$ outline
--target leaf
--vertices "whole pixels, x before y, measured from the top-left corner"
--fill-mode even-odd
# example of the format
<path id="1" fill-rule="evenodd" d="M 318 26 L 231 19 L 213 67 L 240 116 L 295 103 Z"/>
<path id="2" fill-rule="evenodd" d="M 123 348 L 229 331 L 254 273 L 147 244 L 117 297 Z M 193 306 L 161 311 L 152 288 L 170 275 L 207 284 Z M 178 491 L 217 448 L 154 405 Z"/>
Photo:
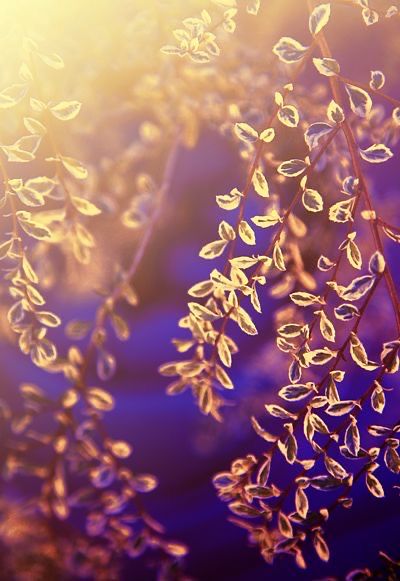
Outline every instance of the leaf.
<path id="1" fill-rule="evenodd" d="M 240 502 L 232 502 L 228 504 L 229 509 L 236 515 L 248 518 L 254 518 L 260 516 L 260 514 L 258 510 L 250 506 Z"/>
<path id="2" fill-rule="evenodd" d="M 36 119 L 29 117 L 24 117 L 24 120 L 23 120 L 25 128 L 32 134 L 34 135 L 35 134 L 43 136 L 47 133 L 47 130 L 45 126 L 40 122 Z"/>
<path id="3" fill-rule="evenodd" d="M 400 458 L 399 453 L 395 449 L 391 447 L 387 447 L 385 451 L 384 460 L 387 467 L 390 471 L 397 475 L 400 475 Z"/>
<path id="4" fill-rule="evenodd" d="M 51 231 L 45 226 L 41 224 L 34 221 L 31 216 L 30 212 L 18 211 L 16 214 L 19 222 L 24 231 L 30 236 L 39 240 L 47 240 L 51 239 Z"/>
<path id="5" fill-rule="evenodd" d="M 163 54 L 170 55 L 177 55 L 182 56 L 186 54 L 187 54 L 186 51 L 178 46 L 172 45 L 163 45 L 160 50 Z"/>
<path id="6" fill-rule="evenodd" d="M 330 259 L 323 255 L 321 255 L 318 260 L 318 269 L 324 272 L 328 272 L 330 270 L 334 267 L 336 263 L 332 262 Z"/>
<path id="7" fill-rule="evenodd" d="M 319 311 L 320 317 L 320 330 L 322 335 L 327 341 L 334 342 L 335 340 L 335 329 L 333 323 L 329 320 L 324 311 Z"/>
<path id="8" fill-rule="evenodd" d="M 236 268 L 243 269 L 251 268 L 251 267 L 256 265 L 260 260 L 258 257 L 239 256 L 232 259 L 230 259 L 230 264 Z"/>
<path id="9" fill-rule="evenodd" d="M 98 353 L 97 358 L 96 364 L 96 368 L 97 374 L 100 379 L 104 381 L 108 381 L 115 374 L 116 368 L 116 359 L 112 354 L 102 348 Z"/>
<path id="10" fill-rule="evenodd" d="M 62 101 L 56 104 L 49 106 L 49 109 L 53 115 L 55 117 L 60 120 L 65 121 L 71 120 L 75 118 L 79 114 L 82 104 L 78 101 L 75 100 L 71 101 Z"/>
<path id="11" fill-rule="evenodd" d="M 124 318 L 120 316 L 113 312 L 110 316 L 110 322 L 114 332 L 117 338 L 121 341 L 127 341 L 130 336 L 130 331 L 128 323 L 126 322 Z"/>
<path id="12" fill-rule="evenodd" d="M 30 136 L 25 136 L 19 139 L 13 144 L 9 146 L 1 146 L 2 151 L 6 154 L 8 161 L 13 162 L 30 162 L 35 158 L 35 154 L 40 144 L 42 139 L 41 135 L 28 135 Z"/>
<path id="13" fill-rule="evenodd" d="M 30 97 L 30 105 L 33 110 L 39 113 L 40 113 L 46 110 L 47 106 L 45 105 L 47 104 L 42 101 L 41 100 Z"/>
<path id="14" fill-rule="evenodd" d="M 295 106 L 289 105 L 285 105 L 279 109 L 278 114 L 278 118 L 284 125 L 288 127 L 293 128 L 297 127 L 299 122 L 299 115 L 298 111 Z"/>
<path id="15" fill-rule="evenodd" d="M 372 70 L 371 73 L 370 85 L 371 89 L 375 90 L 379 90 L 382 89 L 385 83 L 385 76 L 383 72 L 379 70 Z"/>
<path id="16" fill-rule="evenodd" d="M 309 508 L 309 504 L 308 499 L 304 491 L 301 487 L 296 488 L 295 501 L 295 505 L 297 513 L 303 518 L 306 519 L 307 517 L 308 512 Z"/>
<path id="17" fill-rule="evenodd" d="M 354 305 L 343 303 L 334 309 L 335 315 L 339 320 L 348 321 L 359 315 L 359 311 L 357 307 Z"/>
<path id="18" fill-rule="evenodd" d="M 310 395 L 314 390 L 314 384 L 309 383 L 307 384 L 298 384 L 288 385 L 282 388 L 281 389 L 278 394 L 281 398 L 287 401 L 297 401 L 301 400 Z"/>
<path id="19" fill-rule="evenodd" d="M 275 436 L 266 431 L 262 428 L 258 422 L 255 417 L 252 416 L 251 419 L 252 426 L 254 430 L 257 434 L 259 436 L 266 441 L 271 443 L 276 442 L 277 438 L 277 436 Z"/>
<path id="20" fill-rule="evenodd" d="M 296 292 L 290 294 L 290 297 L 293 302 L 299 306 L 308 306 L 316 303 L 320 303 L 320 297 L 306 292 Z"/>
<path id="21" fill-rule="evenodd" d="M 248 0 L 246 8 L 246 10 L 249 14 L 253 15 L 257 15 L 259 11 L 261 4 L 261 0 Z"/>
<path id="22" fill-rule="evenodd" d="M 264 499 L 274 497 L 274 491 L 272 487 L 268 486 L 261 486 L 250 484 L 245 485 L 245 492 L 253 499 L 255 498 L 260 499 Z"/>
<path id="23" fill-rule="evenodd" d="M 252 183 L 255 190 L 257 194 L 264 198 L 269 197 L 269 189 L 267 181 L 264 175 L 261 170 L 257 169 L 254 173 L 252 180 Z"/>
<path id="24" fill-rule="evenodd" d="M 277 441 L 277 444 L 280 451 L 286 459 L 289 464 L 294 464 L 297 458 L 298 447 L 296 438 L 291 432 L 284 442 L 280 440 Z"/>
<path id="25" fill-rule="evenodd" d="M 364 347 L 362 343 L 355 333 L 351 333 L 350 338 L 350 353 L 353 360 L 362 368 L 367 369 L 368 367 L 368 357 Z"/>
<path id="26" fill-rule="evenodd" d="M 240 237 L 242 241 L 249 245 L 254 245 L 256 244 L 256 240 L 254 231 L 247 221 L 245 220 L 241 220 L 239 224 L 238 232 Z"/>
<path id="27" fill-rule="evenodd" d="M 28 89 L 28 85 L 24 83 L 25 84 L 13 84 L 8 87 L 4 89 L 0 93 L 0 109 L 5 109 L 13 107 L 19 103 L 23 99 L 27 93 Z"/>
<path id="28" fill-rule="evenodd" d="M 294 39 L 289 37 L 282 37 L 278 42 L 273 48 L 273 52 L 282 62 L 290 64 L 291 63 L 297 62 L 303 58 L 308 49 L 309 48 L 304 46 Z"/>
<path id="29" fill-rule="evenodd" d="M 378 498 L 383 498 L 385 495 L 382 485 L 372 472 L 368 471 L 366 474 L 366 484 L 368 489 L 371 493 L 373 495 Z"/>
<path id="30" fill-rule="evenodd" d="M 217 363 L 216 368 L 216 379 L 219 381 L 220 385 L 226 389 L 232 389 L 235 387 L 234 386 L 226 371 L 219 365 Z"/>
<path id="31" fill-rule="evenodd" d="M 214 312 L 205 306 L 195 302 L 189 302 L 188 307 L 190 311 L 197 319 L 207 321 L 212 321 L 216 320 L 220 318 L 220 314 Z"/>
<path id="32" fill-rule="evenodd" d="M 392 118 L 396 125 L 399 126 L 400 124 L 400 107 L 396 107 L 393 111 L 392 114 Z"/>
<path id="33" fill-rule="evenodd" d="M 355 198 L 351 198 L 347 200 L 342 200 L 332 205 L 329 209 L 329 220 L 338 223 L 344 223 L 348 221 L 352 220 L 352 214 Z"/>
<path id="34" fill-rule="evenodd" d="M 278 242 L 276 242 L 274 246 L 273 253 L 273 260 L 275 267 L 281 271 L 286 271 L 286 267 L 282 251 Z"/>
<path id="35" fill-rule="evenodd" d="M 271 416 L 282 419 L 296 419 L 297 416 L 284 408 L 278 405 L 272 404 L 270 405 L 266 404 L 265 407 L 267 411 Z"/>
<path id="36" fill-rule="evenodd" d="M 362 266 L 362 257 L 359 249 L 356 243 L 351 239 L 349 239 L 346 245 L 346 252 L 347 258 L 350 264 L 356 269 L 360 270 Z"/>
<path id="37" fill-rule="evenodd" d="M 364 22 L 367 26 L 371 26 L 379 21 L 379 13 L 367 7 L 366 7 L 362 9 L 362 17 Z"/>
<path id="38" fill-rule="evenodd" d="M 77 160 L 73 158 L 64 156 L 59 156 L 60 161 L 65 168 L 71 175 L 77 179 L 82 180 L 86 179 L 88 175 L 87 169 Z"/>
<path id="39" fill-rule="evenodd" d="M 345 85 L 345 87 L 349 97 L 350 107 L 354 113 L 361 117 L 369 117 L 372 107 L 372 100 L 369 94 L 364 90 L 358 87 L 351 85 Z"/>
<path id="40" fill-rule="evenodd" d="M 331 101 L 328 107 L 327 112 L 328 119 L 333 123 L 338 124 L 343 122 L 345 118 L 343 110 L 341 106 L 337 104 L 334 100 L 331 100 Z"/>
<path id="41" fill-rule="evenodd" d="M 313 58 L 314 65 L 319 73 L 325 76 L 335 76 L 340 73 L 340 68 L 339 63 L 335 59 L 331 58 Z"/>
<path id="42" fill-rule="evenodd" d="M 208 295 L 213 291 L 214 285 L 212 281 L 208 280 L 204 281 L 202 281 L 194 285 L 188 290 L 188 294 L 194 297 L 199 298 L 204 297 Z"/>
<path id="43" fill-rule="evenodd" d="M 221 255 L 224 251 L 228 243 L 227 241 L 223 240 L 219 240 L 217 241 L 211 242 L 202 247 L 199 254 L 201 258 L 210 260 L 215 258 Z"/>
<path id="44" fill-rule="evenodd" d="M 258 140 L 258 132 L 247 123 L 236 123 L 234 129 L 236 136 L 241 140 L 249 143 L 253 143 Z"/>
<path id="45" fill-rule="evenodd" d="M 305 141 L 310 150 L 318 146 L 320 139 L 331 132 L 333 128 L 332 126 L 326 123 L 322 122 L 318 122 L 310 125 L 307 129 L 304 134 Z"/>
<path id="46" fill-rule="evenodd" d="M 308 165 L 304 160 L 298 159 L 292 159 L 287 161 L 282 162 L 277 169 L 278 173 L 286 177 L 295 177 L 301 175 L 307 169 Z"/>
<path id="47" fill-rule="evenodd" d="M 336 479 L 329 475 L 319 475 L 312 478 L 310 482 L 311 486 L 317 490 L 326 491 L 334 490 L 338 488 L 343 484 L 341 480 Z"/>
<path id="48" fill-rule="evenodd" d="M 322 561 L 326 562 L 329 560 L 330 556 L 329 550 L 328 546 L 326 542 L 319 531 L 316 531 L 313 537 L 313 545 L 316 552 L 318 556 Z"/>
<path id="49" fill-rule="evenodd" d="M 382 163 L 388 160 L 393 157 L 393 153 L 390 148 L 382 144 L 374 144 L 364 150 L 360 149 L 360 156 L 366 161 L 370 163 Z"/>
<path id="50" fill-rule="evenodd" d="M 330 8 L 330 3 L 326 3 L 318 5 L 314 8 L 309 18 L 309 29 L 311 34 L 315 36 L 325 27 L 329 20 L 331 11 Z"/>
<path id="51" fill-rule="evenodd" d="M 388 237 L 393 241 L 397 243 L 400 243 L 400 234 L 397 234 L 393 231 L 387 227 L 384 227 L 383 230 L 385 233 L 387 237 Z"/>
<path id="52" fill-rule="evenodd" d="M 395 373 L 398 371 L 400 363 L 399 356 L 399 340 L 395 341 L 385 342 L 382 347 L 382 350 L 380 356 L 381 361 L 388 373 Z"/>
<path id="53" fill-rule="evenodd" d="M 308 365 L 323 365 L 325 364 L 337 355 L 337 352 L 333 351 L 326 347 L 322 349 L 317 349 L 307 352 L 305 352 L 303 356 L 305 361 Z"/>
<path id="54" fill-rule="evenodd" d="M 303 194 L 302 199 L 303 204 L 306 209 L 311 212 L 319 212 L 323 210 L 323 199 L 319 192 L 313 189 L 306 189 Z"/>
<path id="55" fill-rule="evenodd" d="M 56 53 L 48 54 L 37 52 L 37 56 L 48 66 L 55 69 L 61 69 L 64 67 L 64 63 L 61 57 L 57 54 Z"/>
<path id="56" fill-rule="evenodd" d="M 242 307 L 238 307 L 235 313 L 237 322 L 242 331 L 249 335 L 256 335 L 258 332 L 250 316 Z"/>
<path id="57" fill-rule="evenodd" d="M 31 207 L 36 207 L 44 205 L 45 201 L 43 195 L 30 189 L 25 187 L 22 187 L 17 190 L 17 195 L 20 201 L 24 204 Z"/>
<path id="58" fill-rule="evenodd" d="M 357 425 L 356 419 L 351 415 L 351 422 L 347 428 L 345 434 L 344 439 L 345 445 L 349 452 L 354 456 L 358 456 L 360 448 L 360 434 Z"/>
<path id="59" fill-rule="evenodd" d="M 76 209 L 82 214 L 88 216 L 95 216 L 100 214 L 101 210 L 92 202 L 84 198 L 76 196 L 71 196 L 71 201 Z"/>
<path id="60" fill-rule="evenodd" d="M 335 478 L 339 479 L 343 479 L 347 477 L 348 473 L 341 464 L 332 458 L 327 455 L 325 455 L 324 461 L 327 471 Z"/>
<path id="61" fill-rule="evenodd" d="M 22 258 L 22 268 L 25 276 L 28 280 L 34 284 L 38 284 L 39 283 L 39 279 L 28 259 L 26 255 L 25 254 Z"/>
<path id="62" fill-rule="evenodd" d="M 287 537 L 288 538 L 293 538 L 293 529 L 288 517 L 281 511 L 279 511 L 278 516 L 278 524 L 279 530 L 283 536 Z"/>
<path id="63" fill-rule="evenodd" d="M 0 260 L 2 260 L 6 258 L 13 245 L 13 240 L 11 237 L 10 239 L 0 244 Z"/>
<path id="64" fill-rule="evenodd" d="M 382 413 L 385 407 L 385 394 L 381 385 L 376 381 L 375 382 L 375 387 L 371 395 L 371 405 L 374 411 L 378 413 Z"/>
<path id="65" fill-rule="evenodd" d="M 94 408 L 101 411 L 111 411 L 114 407 L 114 400 L 110 393 L 100 388 L 92 387 L 87 390 L 86 395 L 87 400 L 90 405 Z"/>
<path id="66" fill-rule="evenodd" d="M 108 446 L 110 450 L 115 457 L 124 459 L 129 457 L 132 453 L 132 449 L 129 443 L 125 441 L 121 440 L 117 440 L 113 441 L 109 441 Z"/>
<path id="67" fill-rule="evenodd" d="M 252 222 L 257 226 L 261 228 L 267 228 L 275 225 L 279 222 L 282 222 L 282 219 L 278 213 L 274 208 L 266 215 L 255 216 L 251 218 Z"/>
<path id="68" fill-rule="evenodd" d="M 228 343 L 223 335 L 221 335 L 217 345 L 217 349 L 218 355 L 221 361 L 225 366 L 230 367 L 231 367 L 232 362 L 232 358 L 231 351 L 230 351 Z"/>
<path id="69" fill-rule="evenodd" d="M 264 130 L 263 130 L 259 136 L 259 139 L 265 143 L 269 143 L 272 142 L 275 137 L 275 130 L 272 128 L 268 128 Z"/>
<path id="70" fill-rule="evenodd" d="M 278 331 L 278 334 L 286 338 L 292 338 L 300 336 L 304 328 L 304 326 L 300 324 L 289 323 L 282 326 L 278 328 L 277 333 Z"/>
<path id="71" fill-rule="evenodd" d="M 56 184 L 55 180 L 47 177 L 47 176 L 38 177 L 29 179 L 25 182 L 24 186 L 30 190 L 38 193 L 44 196 L 46 196 L 52 192 Z"/>
<path id="72" fill-rule="evenodd" d="M 229 194 L 221 195 L 216 196 L 216 199 L 218 206 L 225 210 L 233 210 L 237 208 L 240 204 L 241 200 L 243 196 L 241 192 L 236 188 L 233 188 Z"/>
<path id="73" fill-rule="evenodd" d="M 344 400 L 342 401 L 333 403 L 328 406 L 325 410 L 326 413 L 332 416 L 340 416 L 348 414 L 355 406 L 357 402 L 350 400 Z"/>
<path id="74" fill-rule="evenodd" d="M 56 327 L 60 325 L 61 324 L 61 320 L 58 316 L 51 312 L 43 311 L 37 311 L 36 310 L 35 315 L 38 321 L 43 325 L 50 327 Z"/>
<path id="75" fill-rule="evenodd" d="M 218 228 L 218 231 L 220 238 L 228 242 L 234 240 L 236 237 L 236 233 L 232 226 L 227 222 L 225 221 L 221 221 Z"/>
<path id="76" fill-rule="evenodd" d="M 374 252 L 370 259 L 369 264 L 369 270 L 372 275 L 378 275 L 383 273 L 386 265 L 384 257 L 380 251 L 375 251 L 377 252 Z"/>
<path id="77" fill-rule="evenodd" d="M 345 300 L 354 301 L 358 300 L 364 296 L 372 287 L 375 281 L 375 277 L 371 275 L 365 275 L 360 277 L 355 278 L 345 289 L 340 292 L 340 297 Z"/>

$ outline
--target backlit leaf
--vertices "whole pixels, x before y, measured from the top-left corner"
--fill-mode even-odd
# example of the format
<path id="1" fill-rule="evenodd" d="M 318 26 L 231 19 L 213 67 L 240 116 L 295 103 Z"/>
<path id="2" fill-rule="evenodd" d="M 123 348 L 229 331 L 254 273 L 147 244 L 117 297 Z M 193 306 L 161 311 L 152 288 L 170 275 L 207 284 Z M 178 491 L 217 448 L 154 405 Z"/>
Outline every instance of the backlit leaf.
<path id="1" fill-rule="evenodd" d="M 258 140 L 258 132 L 247 123 L 236 123 L 234 130 L 237 137 L 243 141 L 252 143 Z"/>
<path id="2" fill-rule="evenodd" d="M 304 160 L 298 159 L 292 159 L 287 161 L 282 162 L 277 169 L 278 173 L 286 177 L 295 177 L 301 175 L 307 169 L 308 165 Z"/>
<path id="3" fill-rule="evenodd" d="M 75 118 L 79 113 L 81 109 L 82 104 L 78 101 L 62 101 L 48 107 L 53 116 L 60 120 L 65 121 L 71 120 Z"/>
<path id="4" fill-rule="evenodd" d="M 388 160 L 393 157 L 393 153 L 390 148 L 383 144 L 374 144 L 364 150 L 360 149 L 361 158 L 370 163 L 382 163 Z"/>
<path id="5" fill-rule="evenodd" d="M 313 62 L 316 68 L 319 73 L 325 76 L 335 76 L 340 73 L 340 68 L 339 64 L 335 59 L 329 58 L 313 58 Z"/>
<path id="6" fill-rule="evenodd" d="M 281 61 L 285 63 L 292 63 L 297 62 L 303 58 L 308 49 L 309 48 L 302 45 L 294 39 L 289 37 L 282 37 L 278 42 L 273 48 L 273 53 L 278 56 Z"/>
<path id="7" fill-rule="evenodd" d="M 311 212 L 319 212 L 323 210 L 323 199 L 319 192 L 313 189 L 306 189 L 303 194 L 302 199 L 303 204 L 306 209 Z"/>
<path id="8" fill-rule="evenodd" d="M 369 94 L 364 90 L 358 87 L 350 85 L 345 85 L 346 90 L 348 94 L 351 108 L 354 113 L 361 117 L 369 117 L 372 107 L 372 100 Z"/>
<path id="9" fill-rule="evenodd" d="M 315 7 L 312 12 L 309 18 L 309 28 L 312 35 L 316 35 L 325 27 L 329 20 L 330 16 L 330 3 L 324 3 L 326 4 L 321 4 Z"/>

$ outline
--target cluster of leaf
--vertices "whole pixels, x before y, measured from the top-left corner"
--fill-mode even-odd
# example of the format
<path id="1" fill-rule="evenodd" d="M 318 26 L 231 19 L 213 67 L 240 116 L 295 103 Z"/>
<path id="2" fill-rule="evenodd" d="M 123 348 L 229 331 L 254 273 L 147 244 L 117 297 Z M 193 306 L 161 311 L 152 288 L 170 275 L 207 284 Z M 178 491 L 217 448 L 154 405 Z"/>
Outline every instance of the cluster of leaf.
<path id="1" fill-rule="evenodd" d="M 236 28 L 236 23 L 235 19 L 238 12 L 237 0 L 211 0 L 214 4 L 223 9 L 222 15 L 219 14 L 213 18 L 207 9 L 202 9 L 200 17 L 193 17 L 185 18 L 182 23 L 183 27 L 172 31 L 178 45 L 164 45 L 161 50 L 164 54 L 190 58 L 194 63 L 208 63 L 220 54 L 220 47 L 217 41 L 216 32 L 220 29 L 227 33 L 234 33 Z M 257 15 L 261 4 L 260 0 L 252 0 L 247 3 L 246 9 L 248 13 L 253 15 Z"/>
<path id="2" fill-rule="evenodd" d="M 329 277 L 311 292 L 307 275 L 296 279 L 294 292 L 282 281 L 290 307 L 277 330 L 277 348 L 289 357 L 288 384 L 278 389 L 278 395 L 284 402 L 265 405 L 272 430 L 263 428 L 255 417 L 251 421 L 257 435 L 268 443 L 262 456 L 251 455 L 233 461 L 230 470 L 216 475 L 214 483 L 222 500 L 229 502 L 234 522 L 248 531 L 250 541 L 258 546 L 268 564 L 280 553 L 292 555 L 300 567 L 306 567 L 303 548 L 310 538 L 320 559 L 329 560 L 329 549 L 324 536 L 327 520 L 336 506 L 352 507 L 352 487 L 362 476 L 370 493 L 380 499 L 386 494 L 376 472 L 381 464 L 396 475 L 400 474 L 399 437 L 399 417 L 394 423 L 364 426 L 364 411 L 368 401 L 374 413 L 384 414 L 386 401 L 386 375 L 399 372 L 400 324 L 399 298 L 389 263 L 385 257 L 384 235 L 398 243 L 398 226 L 388 226 L 372 200 L 363 163 L 377 164 L 389 161 L 399 137 L 399 102 L 382 91 L 386 79 L 382 71 L 372 71 L 369 86 L 342 76 L 340 63 L 332 57 L 324 33 L 331 17 L 331 2 L 314 6 L 309 15 L 310 46 L 304 46 L 292 37 L 282 37 L 272 50 L 284 65 L 289 65 L 291 82 L 275 93 L 273 110 L 258 126 L 244 121 L 234 124 L 234 131 L 250 164 L 244 185 L 217 196 L 217 206 L 230 213 L 237 211 L 234 221 L 220 221 L 217 239 L 203 246 L 199 256 L 209 261 L 225 256 L 221 268 L 213 268 L 208 279 L 195 284 L 189 291 L 188 313 L 178 324 L 189 331 L 190 339 L 173 340 L 178 352 L 191 353 L 190 357 L 162 365 L 161 374 L 175 378 L 167 389 L 171 395 L 191 389 L 202 412 L 221 419 L 222 392 L 235 387 L 227 371 L 239 346 L 227 332 L 231 321 L 249 336 L 259 333 L 249 310 L 261 313 L 260 290 L 291 266 L 290 234 L 299 211 L 319 215 L 332 235 L 331 245 L 316 260 L 316 269 Z M 362 321 L 368 321 L 368 309 L 384 279 L 394 318 L 394 328 L 386 329 L 387 338 L 375 338 L 373 359 L 368 353 L 360 332 Z M 296 80 L 311 59 L 316 70 L 328 84 L 330 103 L 322 92 L 327 120 L 320 116 L 321 108 L 308 107 L 300 87 L 296 103 Z M 282 125 L 295 132 L 301 130 L 309 155 L 277 161 L 273 149 L 282 134 Z M 265 199 L 263 213 L 246 217 L 246 200 L 253 194 Z M 339 492 L 332 504 L 310 500 L 306 489 Z M 295 471 L 290 482 L 279 483 L 279 455 Z M 361 370 L 372 375 L 363 388 L 355 387 L 353 376 Z M 359 243 L 367 236 L 374 249 L 365 268 L 365 249 Z M 296 180 L 288 206 L 284 205 L 286 182 Z M 392 105 L 388 118 L 386 109 L 373 107 L 373 96 Z M 263 229 L 272 233 L 256 252 Z M 336 175 L 335 181 L 323 174 L 328 166 Z M 370 8 L 362 1 L 364 20 Z M 371 131 L 374 116 L 381 120 Z M 385 16 L 396 16 L 392 9 Z M 312 56 L 318 48 L 321 56 Z M 364 236 L 365 224 L 370 232 Z"/>
<path id="3" fill-rule="evenodd" d="M 20 387 L 21 409 L 17 412 L 3 399 L 1 405 L 5 453 L 2 458 L 3 479 L 17 485 L 22 477 L 37 480 L 22 511 L 24 516 L 41 514 L 40 520 L 50 531 L 43 543 L 49 553 L 49 567 L 64 568 L 63 572 L 80 577 L 110 578 L 115 575 L 123 556 L 137 558 L 148 549 L 156 556 L 161 578 L 179 575 L 179 560 L 187 553 L 184 544 L 167 540 L 162 526 L 148 514 L 141 497 L 157 487 L 157 479 L 152 474 L 136 474 L 127 466 L 132 450 L 130 443 L 109 436 L 103 420 L 105 414 L 113 410 L 115 403 L 113 395 L 97 383 L 111 378 L 116 370 L 116 359 L 107 346 L 110 328 L 119 340 L 128 340 L 130 332 L 128 324 L 119 311 L 125 305 L 136 306 L 138 298 L 130 282 L 147 246 L 139 240 L 126 268 L 118 256 L 112 276 L 102 280 L 101 300 L 93 320 L 72 320 L 64 328 L 72 341 L 88 339 L 84 350 L 72 344 L 65 356 L 47 335 L 48 329 L 61 325 L 60 317 L 46 308 L 43 289 L 61 281 L 60 254 L 64 255 L 73 270 L 91 268 L 92 253 L 96 251 L 96 220 L 88 220 L 108 213 L 130 228 L 138 228 L 141 239 L 148 240 L 147 231 L 157 215 L 156 210 L 169 186 L 170 176 L 154 178 L 135 169 L 138 192 L 132 200 L 130 180 L 123 170 L 134 161 L 140 167 L 141 160 L 165 155 L 165 144 L 155 146 L 154 134 L 163 123 L 142 122 L 135 147 L 123 146 L 113 158 L 114 168 L 105 163 L 90 174 L 83 163 L 61 152 L 59 143 L 67 140 L 65 131 L 56 124 L 71 121 L 80 113 L 81 103 L 74 99 L 47 101 L 45 91 L 50 75 L 45 67 L 59 71 L 64 65 L 60 55 L 43 52 L 37 42 L 24 33 L 19 70 L 20 83 L 12 84 L 1 92 L 0 107 L 14 114 L 9 127 L 23 125 L 26 134 L 10 145 L 2 144 L 0 169 L 4 185 L 1 207 L 6 227 L 0 253 L 7 290 L 12 299 L 7 316 L 11 329 L 19 335 L 19 348 L 46 372 L 64 374 L 68 386 L 57 395 L 46 387 L 24 382 Z M 105 196 L 97 203 L 100 182 L 113 186 L 118 178 L 124 181 L 121 204 L 117 209 L 111 196 Z M 23 575 L 24 567 L 18 547 L 10 546 L 10 568 Z M 70 522 L 79 514 L 85 530 L 70 532 Z M 49 571 L 40 568 L 30 573 L 42 579 Z M 149 198 L 148 208 L 140 212 L 143 195 Z M 89 380 L 93 365 L 98 379 Z M 43 548 L 35 546 L 36 558 Z M 170 172 L 176 156 L 171 155 Z M 153 46 L 158 51 L 158 36 Z M 60 551 L 64 558 L 57 563 Z M 49 166 L 48 176 L 42 168 Z"/>

